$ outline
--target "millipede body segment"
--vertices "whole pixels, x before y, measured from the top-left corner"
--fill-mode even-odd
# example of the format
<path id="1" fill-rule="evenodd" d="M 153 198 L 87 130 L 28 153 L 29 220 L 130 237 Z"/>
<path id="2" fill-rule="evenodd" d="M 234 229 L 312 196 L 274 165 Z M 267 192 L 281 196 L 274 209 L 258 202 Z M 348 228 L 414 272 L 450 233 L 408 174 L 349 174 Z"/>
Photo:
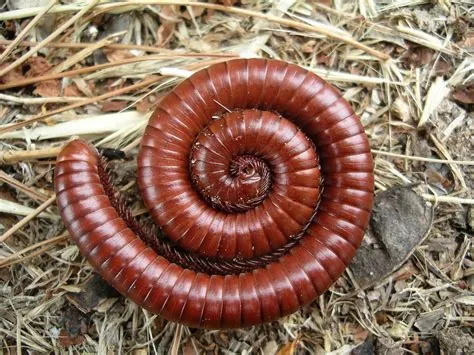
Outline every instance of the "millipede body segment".
<path id="1" fill-rule="evenodd" d="M 144 133 L 138 157 L 138 184 L 145 204 L 164 237 L 151 243 L 130 215 L 117 206 L 117 199 L 108 182 L 101 158 L 93 147 L 80 139 L 69 143 L 59 155 L 55 172 L 55 187 L 59 209 L 71 237 L 82 253 L 104 279 L 124 295 L 146 309 L 167 319 L 192 326 L 216 329 L 246 327 L 276 320 L 295 311 L 314 300 L 334 283 L 350 262 L 360 244 L 370 217 L 374 184 L 372 160 L 367 138 L 359 119 L 337 90 L 314 74 L 297 66 L 276 60 L 240 59 L 214 65 L 196 73 L 176 87 L 156 108 Z"/>

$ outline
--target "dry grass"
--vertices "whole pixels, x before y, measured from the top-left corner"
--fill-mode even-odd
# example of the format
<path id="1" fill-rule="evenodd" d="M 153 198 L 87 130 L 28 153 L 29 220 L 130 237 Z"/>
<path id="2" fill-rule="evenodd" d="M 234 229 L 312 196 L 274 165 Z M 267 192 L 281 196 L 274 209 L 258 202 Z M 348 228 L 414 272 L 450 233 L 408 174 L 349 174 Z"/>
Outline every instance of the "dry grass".
<path id="1" fill-rule="evenodd" d="M 238 353 L 291 354 L 296 352 L 345 354 L 371 336 L 380 348 L 420 353 L 434 341 L 446 342 L 448 329 L 471 332 L 474 321 L 474 252 L 471 240 L 474 226 L 473 168 L 474 135 L 472 104 L 453 102 L 453 93 L 473 83 L 473 21 L 474 5 L 468 1 L 333 0 L 330 6 L 295 0 L 277 2 L 244 0 L 234 7 L 194 2 L 172 7 L 162 4 L 185 4 L 181 1 L 127 0 L 114 2 L 100 1 L 38 1 L 39 7 L 0 12 L 0 43 L 7 48 L 0 74 L 0 137 L 0 273 L 0 354 L 61 351 L 60 329 L 72 329 L 70 295 L 81 291 L 94 270 L 81 258 L 76 247 L 69 243 L 53 202 L 52 175 L 56 153 L 69 138 L 81 135 L 101 147 L 123 149 L 130 157 L 117 172 L 116 181 L 139 215 L 143 208 L 137 199 L 134 178 L 136 150 L 150 110 L 158 99 L 193 71 L 233 57 L 272 57 L 299 64 L 338 86 L 360 115 L 374 150 L 377 192 L 399 185 L 416 184 L 419 194 L 436 205 L 436 216 L 429 236 L 402 268 L 370 289 L 360 290 L 348 272 L 314 304 L 276 323 L 245 330 L 223 332 L 190 329 L 163 321 L 125 300 L 107 298 L 87 314 L 73 317 L 76 321 L 85 317 L 85 329 L 77 328 L 78 344 L 68 347 L 72 352 L 111 353 Z"/>

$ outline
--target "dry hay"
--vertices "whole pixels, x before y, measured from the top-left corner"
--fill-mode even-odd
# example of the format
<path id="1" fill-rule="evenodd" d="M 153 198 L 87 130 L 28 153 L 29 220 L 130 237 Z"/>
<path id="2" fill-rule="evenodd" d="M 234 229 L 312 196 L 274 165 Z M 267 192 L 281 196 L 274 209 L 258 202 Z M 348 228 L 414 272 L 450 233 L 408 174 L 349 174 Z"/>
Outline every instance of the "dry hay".
<path id="1" fill-rule="evenodd" d="M 276 1 L 228 0 L 219 5 L 173 1 L 77 1 L 11 0 L 0 14 L 0 42 L 6 49 L 0 56 L 0 162 L 0 242 L 0 353 L 65 351 L 64 343 L 72 343 L 68 350 L 95 353 L 234 353 L 349 353 L 360 342 L 370 349 L 372 338 L 380 352 L 436 352 L 437 347 L 468 347 L 472 336 L 474 272 L 472 237 L 474 223 L 473 168 L 473 61 L 471 55 L 474 49 L 473 6 L 470 1 L 438 0 L 393 0 L 324 1 L 318 4 L 295 0 Z M 54 204 L 52 181 L 54 158 L 63 144 L 73 136 L 83 135 L 100 147 L 122 149 L 131 158 L 116 164 L 115 180 L 138 214 L 143 214 L 143 206 L 136 199 L 135 172 L 137 147 L 150 110 L 167 91 L 194 71 L 231 57 L 272 57 L 295 63 L 315 72 L 339 87 L 361 117 L 374 150 L 377 191 L 414 183 L 419 194 L 437 208 L 430 235 L 398 271 L 368 290 L 360 290 L 348 272 L 314 304 L 278 322 L 249 329 L 230 331 L 193 330 L 167 322 L 112 294 L 98 295 L 90 266 L 81 258 L 76 247 L 68 241 Z M 94 302 L 77 296 L 93 292 Z"/>

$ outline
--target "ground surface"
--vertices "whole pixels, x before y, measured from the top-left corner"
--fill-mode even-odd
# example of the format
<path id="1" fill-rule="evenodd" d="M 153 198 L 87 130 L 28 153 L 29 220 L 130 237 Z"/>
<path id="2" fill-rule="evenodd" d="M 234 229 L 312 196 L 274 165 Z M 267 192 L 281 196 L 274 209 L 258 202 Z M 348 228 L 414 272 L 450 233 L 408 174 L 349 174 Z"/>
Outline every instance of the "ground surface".
<path id="1" fill-rule="evenodd" d="M 474 348 L 472 337 L 474 319 L 473 180 L 473 97 L 474 6 L 468 1 L 381 1 L 377 0 L 308 2 L 289 0 L 279 2 L 226 0 L 220 2 L 233 7 L 211 9 L 197 6 L 159 6 L 160 0 L 142 6 L 123 1 L 126 6 L 112 7 L 101 2 L 87 12 L 87 3 L 65 0 L 49 14 L 39 14 L 50 2 L 42 0 L 9 0 L 0 13 L 0 45 L 9 52 L 0 56 L 0 230 L 0 327 L 0 353 L 46 352 L 59 351 L 144 354 L 149 352 L 194 354 L 199 353 L 360 353 L 468 353 Z M 377 195 L 387 190 L 380 198 L 364 247 L 367 255 L 383 255 L 383 273 L 370 274 L 375 261 L 358 255 L 353 273 L 345 273 L 327 293 L 307 308 L 276 323 L 238 331 L 205 331 L 176 326 L 148 313 L 119 297 L 100 281 L 68 240 L 51 198 L 54 158 L 60 146 L 72 136 L 82 135 L 99 146 L 124 150 L 127 159 L 111 163 L 114 179 L 137 214 L 144 214 L 135 183 L 137 147 L 150 110 L 165 93 L 190 73 L 215 62 L 238 56 L 259 56 L 283 59 L 313 70 L 339 88 L 361 117 L 374 151 Z M 76 15 L 76 25 L 65 26 L 52 41 L 30 55 L 28 51 L 46 38 Z M 44 203 L 40 216 L 21 223 Z M 389 231 L 399 225 L 402 244 Z M 18 37 L 29 23 L 33 27 L 26 36 Z M 402 186 L 411 186 L 406 190 L 390 190 Z"/>

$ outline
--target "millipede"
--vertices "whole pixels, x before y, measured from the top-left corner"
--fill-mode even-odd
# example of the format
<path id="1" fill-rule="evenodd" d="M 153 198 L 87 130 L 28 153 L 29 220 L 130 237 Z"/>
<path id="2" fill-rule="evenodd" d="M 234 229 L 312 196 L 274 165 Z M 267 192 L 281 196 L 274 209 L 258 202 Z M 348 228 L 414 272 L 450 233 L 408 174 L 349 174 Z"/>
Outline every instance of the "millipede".
<path id="1" fill-rule="evenodd" d="M 159 103 L 150 118 L 142 139 L 137 159 L 137 182 L 144 203 L 157 227 L 155 231 L 143 227 L 123 204 L 108 176 L 105 160 L 92 145 L 82 140 L 74 140 L 67 144 L 58 156 L 55 172 L 55 187 L 58 209 L 71 238 L 85 258 L 104 279 L 122 294 L 143 308 L 168 320 L 194 327 L 217 329 L 247 327 L 277 320 L 312 302 L 335 282 L 349 264 L 362 240 L 371 214 L 374 188 L 373 164 L 368 139 L 360 120 L 338 90 L 315 74 L 296 65 L 277 60 L 257 59 L 237 59 L 213 65 L 197 72 L 182 82 Z"/>

